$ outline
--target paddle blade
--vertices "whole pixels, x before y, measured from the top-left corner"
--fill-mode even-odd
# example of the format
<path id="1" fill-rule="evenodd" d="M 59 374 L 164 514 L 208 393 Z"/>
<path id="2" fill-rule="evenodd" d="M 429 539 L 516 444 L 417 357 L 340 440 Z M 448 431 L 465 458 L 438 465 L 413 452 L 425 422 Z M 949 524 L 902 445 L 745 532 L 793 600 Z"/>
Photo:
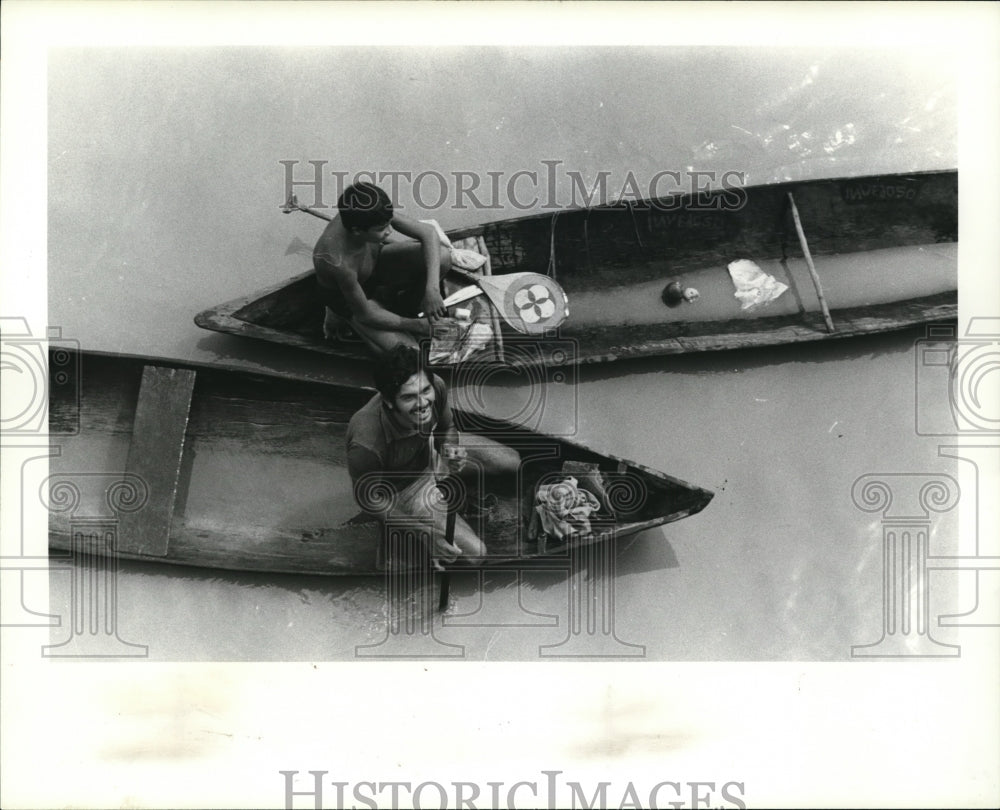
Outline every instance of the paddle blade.
<path id="1" fill-rule="evenodd" d="M 541 274 L 524 272 L 505 275 L 483 277 L 476 280 L 511 325 L 516 330 L 529 335 L 540 335 L 561 325 L 568 315 L 568 302 L 564 291 L 554 280 Z"/>

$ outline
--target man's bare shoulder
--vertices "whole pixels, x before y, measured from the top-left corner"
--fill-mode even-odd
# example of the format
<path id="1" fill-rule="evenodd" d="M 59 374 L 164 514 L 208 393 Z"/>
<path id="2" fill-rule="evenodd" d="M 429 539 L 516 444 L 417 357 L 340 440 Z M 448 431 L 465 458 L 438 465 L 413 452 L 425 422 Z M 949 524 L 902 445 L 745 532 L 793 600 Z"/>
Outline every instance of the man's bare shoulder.
<path id="1" fill-rule="evenodd" d="M 357 277 L 363 258 L 354 254 L 346 248 L 343 236 L 343 230 L 335 220 L 328 225 L 314 247 L 313 254 L 314 267 L 318 273 L 327 277 L 346 276 L 352 276 Z"/>
<path id="2" fill-rule="evenodd" d="M 313 254 L 314 258 L 321 257 L 330 262 L 344 253 L 342 230 L 335 221 L 328 224 L 314 246 Z"/>

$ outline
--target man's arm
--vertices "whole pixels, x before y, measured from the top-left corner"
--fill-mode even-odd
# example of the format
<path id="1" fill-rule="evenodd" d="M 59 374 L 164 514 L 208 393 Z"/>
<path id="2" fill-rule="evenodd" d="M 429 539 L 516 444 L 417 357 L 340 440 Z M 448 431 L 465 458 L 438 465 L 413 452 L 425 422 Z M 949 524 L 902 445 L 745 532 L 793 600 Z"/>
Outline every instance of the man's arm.
<path id="1" fill-rule="evenodd" d="M 347 461 L 348 471 L 352 481 L 354 498 L 365 513 L 384 521 L 387 516 L 387 510 L 378 508 L 382 502 L 387 502 L 391 500 L 381 501 L 380 496 L 383 487 L 388 486 L 383 477 L 382 462 L 372 451 L 360 445 L 349 445 L 347 452 Z"/>
<path id="2" fill-rule="evenodd" d="M 425 293 L 422 304 L 423 312 L 432 317 L 445 317 L 447 313 L 440 291 L 441 243 L 436 230 L 430 225 L 395 213 L 391 223 L 393 229 L 420 242 L 425 263 Z"/>
<path id="3" fill-rule="evenodd" d="M 427 336 L 431 334 L 430 322 L 422 318 L 407 318 L 391 312 L 368 298 L 358 282 L 356 274 L 347 268 L 336 266 L 332 266 L 332 273 L 344 298 L 355 318 L 362 324 L 384 330 L 404 331 L 419 336 Z"/>

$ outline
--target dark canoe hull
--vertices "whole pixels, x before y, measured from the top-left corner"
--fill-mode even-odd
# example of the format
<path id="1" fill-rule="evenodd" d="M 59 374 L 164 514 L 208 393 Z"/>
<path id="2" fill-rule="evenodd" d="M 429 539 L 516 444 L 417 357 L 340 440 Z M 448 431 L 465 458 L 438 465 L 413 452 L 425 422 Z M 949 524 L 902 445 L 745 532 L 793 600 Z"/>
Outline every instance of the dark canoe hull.
<path id="1" fill-rule="evenodd" d="M 222 569 L 320 575 L 360 575 L 381 573 L 375 558 L 382 537 L 377 525 L 364 519 L 354 501 L 344 459 L 344 430 L 350 415 L 373 395 L 371 390 L 294 378 L 127 356 L 64 352 L 50 358 L 50 436 L 55 452 L 43 492 L 50 511 L 50 547 L 54 554 L 110 554 L 122 558 Z M 594 451 L 579 444 L 456 410 L 456 419 L 467 434 L 484 433 L 518 448 L 522 458 L 521 478 L 489 511 L 468 520 L 490 549 L 487 565 L 534 565 L 566 567 L 572 548 L 632 534 L 697 513 L 712 499 L 712 493 L 641 465 Z M 593 534 L 562 545 L 544 545 L 528 539 L 531 498 L 536 482 L 558 474 L 566 461 L 599 466 L 616 514 L 595 520 Z"/>
<path id="2" fill-rule="evenodd" d="M 534 271 L 554 276 L 569 295 L 570 317 L 551 338 L 525 338 L 502 325 L 503 352 L 479 357 L 476 362 L 517 366 L 604 362 L 622 358 L 753 347 L 864 335 L 957 318 L 958 179 L 955 170 L 787 183 L 534 215 L 451 232 L 452 240 L 478 238 L 489 253 L 493 274 Z M 291 280 L 200 313 L 194 320 L 202 328 L 256 338 L 336 356 L 361 359 L 369 356 L 363 346 L 330 342 L 322 338 L 320 308 L 316 303 L 311 270 Z M 779 300 L 753 311 L 740 310 L 726 266 L 736 259 L 750 259 L 790 288 Z M 790 212 L 788 193 L 793 194 L 836 330 L 827 331 Z M 663 286 L 673 280 L 700 290 L 700 301 L 671 308 L 659 301 Z"/>

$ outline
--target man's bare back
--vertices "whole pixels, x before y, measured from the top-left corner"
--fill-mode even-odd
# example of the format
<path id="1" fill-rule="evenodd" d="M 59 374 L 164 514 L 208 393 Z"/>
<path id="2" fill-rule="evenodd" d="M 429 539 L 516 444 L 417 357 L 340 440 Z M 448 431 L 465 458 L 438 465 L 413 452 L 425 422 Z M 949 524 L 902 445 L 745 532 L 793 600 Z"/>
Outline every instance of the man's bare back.
<path id="1" fill-rule="evenodd" d="M 363 286 L 371 278 L 382 245 L 365 242 L 359 247 L 349 247 L 346 243 L 346 232 L 338 217 L 329 223 L 315 246 L 313 253 L 313 260 L 318 280 L 321 286 L 336 290 L 340 288 L 338 277 L 348 275 Z"/>

